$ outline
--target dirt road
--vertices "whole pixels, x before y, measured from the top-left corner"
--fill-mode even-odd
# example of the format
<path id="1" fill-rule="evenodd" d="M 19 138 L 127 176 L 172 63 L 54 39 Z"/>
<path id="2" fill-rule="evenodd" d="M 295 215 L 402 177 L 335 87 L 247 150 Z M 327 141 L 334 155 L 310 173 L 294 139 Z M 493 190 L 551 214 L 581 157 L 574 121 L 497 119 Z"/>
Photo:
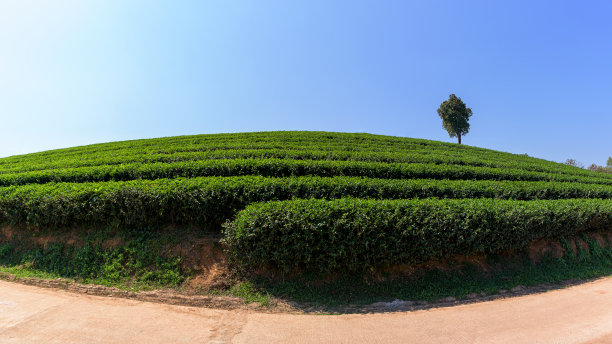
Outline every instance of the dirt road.
<path id="1" fill-rule="evenodd" d="M 69 293 L 61 290 L 48 289 L 0 281 L 0 343 L 612 343 L 612 277 L 560 290 L 525 296 L 457 306 L 410 312 L 342 315 L 337 316 L 261 313 L 245 310 L 222 310 L 168 305 Z"/>

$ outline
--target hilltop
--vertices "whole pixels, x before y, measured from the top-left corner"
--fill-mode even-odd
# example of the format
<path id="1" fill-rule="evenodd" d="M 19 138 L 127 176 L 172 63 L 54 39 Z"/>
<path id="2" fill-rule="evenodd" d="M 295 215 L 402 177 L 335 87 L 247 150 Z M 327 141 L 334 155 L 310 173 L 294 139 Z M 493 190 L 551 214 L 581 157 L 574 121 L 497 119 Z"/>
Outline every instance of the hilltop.
<path id="1" fill-rule="evenodd" d="M 231 271 L 268 271 L 268 275 L 336 274 L 344 271 L 355 275 L 386 271 L 395 266 L 415 266 L 432 261 L 446 261 L 459 255 L 495 257 L 504 252 L 522 250 L 539 240 L 558 241 L 590 232 L 601 241 L 612 228 L 612 176 L 535 158 L 486 149 L 427 140 L 377 135 L 322 132 L 259 132 L 251 133 L 196 135 L 106 143 L 41 152 L 0 159 L 0 221 L 5 225 L 0 240 L 0 263 L 14 273 L 19 266 L 94 283 L 158 286 L 183 286 L 202 273 L 210 286 L 215 278 L 226 280 Z M 223 274 L 210 274 L 222 266 Z"/>

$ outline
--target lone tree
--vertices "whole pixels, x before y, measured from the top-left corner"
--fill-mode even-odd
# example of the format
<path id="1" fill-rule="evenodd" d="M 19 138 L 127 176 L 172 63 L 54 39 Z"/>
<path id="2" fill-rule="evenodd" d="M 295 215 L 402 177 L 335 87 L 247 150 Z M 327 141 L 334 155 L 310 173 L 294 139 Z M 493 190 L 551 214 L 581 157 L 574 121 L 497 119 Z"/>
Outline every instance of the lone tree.
<path id="1" fill-rule="evenodd" d="M 469 132 L 469 125 L 468 121 L 472 114 L 472 110 L 465 105 L 460 98 L 454 94 L 450 94 L 449 99 L 443 102 L 437 110 L 442 122 L 443 127 L 448 131 L 450 137 L 458 137 L 458 144 L 461 144 L 461 137 Z"/>

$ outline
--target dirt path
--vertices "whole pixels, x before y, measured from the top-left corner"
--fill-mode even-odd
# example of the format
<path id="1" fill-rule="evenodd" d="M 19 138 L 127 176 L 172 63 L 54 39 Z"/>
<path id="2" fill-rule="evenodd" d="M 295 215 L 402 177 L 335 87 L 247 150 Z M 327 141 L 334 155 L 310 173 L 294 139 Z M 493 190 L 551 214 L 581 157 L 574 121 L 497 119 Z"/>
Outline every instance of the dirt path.
<path id="1" fill-rule="evenodd" d="M 410 312 L 342 315 L 337 316 L 260 313 L 246 310 L 222 310 L 151 303 L 131 300 L 74 294 L 68 292 L 0 281 L 0 343 L 572 343 L 612 343 L 612 278 L 606 278 L 565 289 L 525 296 L 457 306 Z"/>

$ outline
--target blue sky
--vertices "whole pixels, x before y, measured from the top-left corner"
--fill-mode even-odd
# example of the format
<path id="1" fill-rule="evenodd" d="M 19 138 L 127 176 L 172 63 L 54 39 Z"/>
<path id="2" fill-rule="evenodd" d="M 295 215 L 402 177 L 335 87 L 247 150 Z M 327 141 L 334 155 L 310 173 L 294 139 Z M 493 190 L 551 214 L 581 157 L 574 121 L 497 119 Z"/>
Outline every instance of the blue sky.
<path id="1" fill-rule="evenodd" d="M 359 1 L 110 1 L 47 1 L 9 0 L 0 2 L 0 113 L 1 119 L 0 156 L 109 141 L 190 134 L 274 130 L 318 130 L 385 134 L 453 142 L 441 125 L 435 109 L 453 92 L 473 108 L 470 133 L 462 139 L 465 144 L 562 161 L 571 157 L 587 165 L 594 163 L 603 165 L 612 152 L 612 20 L 612 1 Z"/>

